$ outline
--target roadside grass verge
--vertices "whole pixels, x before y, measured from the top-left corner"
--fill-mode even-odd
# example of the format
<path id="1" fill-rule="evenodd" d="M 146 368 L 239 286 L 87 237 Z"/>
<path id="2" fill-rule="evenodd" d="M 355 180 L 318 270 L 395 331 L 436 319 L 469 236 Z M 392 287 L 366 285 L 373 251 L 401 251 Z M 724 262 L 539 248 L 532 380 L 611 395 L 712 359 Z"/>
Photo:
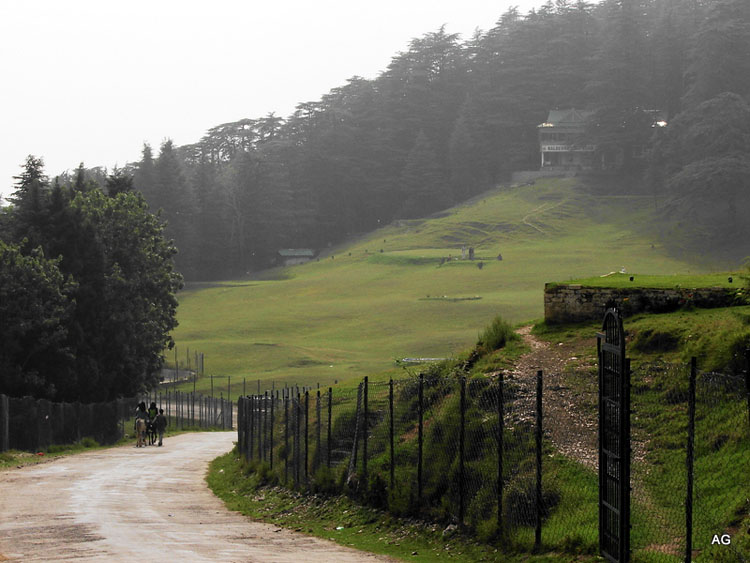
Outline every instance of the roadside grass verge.
<path id="1" fill-rule="evenodd" d="M 385 512 L 361 505 L 345 496 L 331 496 L 323 494 L 303 494 L 278 486 L 265 484 L 260 477 L 264 472 L 257 467 L 244 462 L 235 450 L 211 462 L 207 479 L 210 488 L 232 510 L 236 510 L 256 520 L 290 528 L 299 532 L 334 541 L 343 545 L 404 560 L 430 562 L 441 560 L 473 562 L 481 561 L 540 562 L 597 560 L 591 556 L 553 553 L 535 555 L 505 552 L 493 545 L 481 543 L 446 526 L 395 517 Z"/>
<path id="2" fill-rule="evenodd" d="M 53 444 L 36 452 L 31 452 L 16 450 L 9 450 L 5 452 L 0 452 L 0 470 L 17 468 L 44 463 L 60 458 L 82 453 L 124 446 L 135 446 L 136 439 L 131 429 L 130 433 L 126 430 L 125 436 L 112 445 L 101 445 L 94 438 L 84 437 L 78 442 L 71 444 Z M 222 432 L 221 428 L 205 428 L 193 426 L 182 429 L 166 429 L 164 436 L 165 441 L 171 437 L 190 432 Z M 133 419 L 125 423 L 125 428 L 128 429 L 133 427 Z"/>
<path id="3" fill-rule="evenodd" d="M 90 437 L 84 437 L 80 441 L 73 444 L 59 445 L 52 445 L 37 452 L 30 452 L 15 450 L 11 450 L 0 453 L 0 469 L 18 468 L 30 465 L 34 465 L 75 454 L 109 448 L 114 446 L 103 446 Z M 122 438 L 116 445 L 123 445 L 130 441 Z"/>

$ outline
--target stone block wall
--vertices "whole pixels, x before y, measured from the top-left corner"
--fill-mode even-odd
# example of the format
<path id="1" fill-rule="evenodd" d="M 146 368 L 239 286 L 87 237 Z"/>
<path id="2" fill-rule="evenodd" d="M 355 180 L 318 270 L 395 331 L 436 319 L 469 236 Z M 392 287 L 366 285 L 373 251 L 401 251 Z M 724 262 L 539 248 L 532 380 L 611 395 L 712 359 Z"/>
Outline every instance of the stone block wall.
<path id="1" fill-rule="evenodd" d="M 658 313 L 670 312 L 689 304 L 702 308 L 727 307 L 738 303 L 737 289 L 716 287 L 710 288 L 674 288 L 666 289 L 644 288 L 602 288 L 584 287 L 574 284 L 559 284 L 547 283 L 545 287 L 544 297 L 545 321 L 550 324 L 571 323 L 602 319 L 606 308 L 614 305 L 618 307 L 624 316 L 630 316 L 641 312 Z"/>

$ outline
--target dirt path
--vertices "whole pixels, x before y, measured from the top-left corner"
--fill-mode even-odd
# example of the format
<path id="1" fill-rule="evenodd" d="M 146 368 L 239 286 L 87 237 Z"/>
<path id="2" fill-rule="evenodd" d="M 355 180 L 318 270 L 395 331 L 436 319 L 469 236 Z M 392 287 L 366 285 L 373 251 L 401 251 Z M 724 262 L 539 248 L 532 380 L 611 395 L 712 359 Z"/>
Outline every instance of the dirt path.
<path id="1" fill-rule="evenodd" d="M 519 386 L 518 396 L 524 399 L 522 408 L 518 416 L 522 419 L 533 420 L 535 408 L 536 381 L 535 376 L 538 370 L 543 370 L 543 407 L 545 432 L 559 451 L 596 471 L 598 465 L 597 446 L 597 425 L 596 410 L 597 400 L 595 379 L 584 387 L 592 391 L 575 391 L 566 379 L 565 366 L 569 363 L 573 363 L 580 367 L 580 359 L 575 356 L 572 345 L 565 344 L 556 346 L 540 340 L 531 334 L 531 326 L 525 326 L 517 331 L 532 350 L 520 358 L 508 379 Z M 595 338 L 590 344 L 595 348 Z"/>
<path id="2" fill-rule="evenodd" d="M 63 560 L 144 561 L 148 560 L 237 562 L 242 561 L 344 562 L 388 560 L 265 524 L 253 522 L 237 513 L 228 511 L 206 486 L 204 478 L 208 462 L 231 449 L 236 432 L 186 434 L 169 438 L 163 447 L 136 448 L 129 446 L 70 456 L 45 464 L 0 472 L 0 560 L 48 561 Z"/>

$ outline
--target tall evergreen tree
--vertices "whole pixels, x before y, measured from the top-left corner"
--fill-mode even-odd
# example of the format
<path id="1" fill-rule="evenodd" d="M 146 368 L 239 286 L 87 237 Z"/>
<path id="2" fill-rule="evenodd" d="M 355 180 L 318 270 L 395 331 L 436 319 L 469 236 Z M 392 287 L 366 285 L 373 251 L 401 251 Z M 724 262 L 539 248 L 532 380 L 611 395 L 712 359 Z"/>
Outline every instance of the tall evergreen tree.
<path id="1" fill-rule="evenodd" d="M 189 277 L 194 275 L 193 266 L 195 258 L 195 244 L 197 240 L 194 224 L 197 214 L 197 203 L 195 194 L 183 171 L 183 166 L 172 141 L 167 139 L 161 146 L 159 155 L 154 164 L 154 189 L 149 204 L 154 209 L 164 209 L 163 217 L 167 223 L 166 235 L 173 237 L 180 251 L 175 261 L 179 270 Z"/>
<path id="2" fill-rule="evenodd" d="M 153 205 L 152 200 L 156 184 L 155 166 L 154 161 L 152 147 L 148 144 L 144 142 L 141 159 L 136 167 L 133 179 L 135 189 L 142 193 L 152 209 L 155 211 L 159 209 Z"/>
<path id="3" fill-rule="evenodd" d="M 690 86 L 685 96 L 685 104 L 693 107 L 723 92 L 733 92 L 747 98 L 750 94 L 750 3 L 745 0 L 715 0 L 709 6 L 707 14 L 701 25 L 693 45 L 691 61 L 688 71 Z"/>
<path id="4" fill-rule="evenodd" d="M 25 255 L 17 245 L 8 244 L 0 240 L 0 338 L 2 342 L 0 349 L 0 393 L 15 396 L 31 395 L 55 400 L 67 386 L 66 376 L 69 375 L 72 362 L 70 351 L 65 345 L 68 330 L 66 326 L 75 307 L 71 297 L 76 285 L 59 271 L 60 259 L 48 260 L 41 248 L 37 248 Z"/>
<path id="5" fill-rule="evenodd" d="M 450 205 L 451 201 L 450 189 L 439 165 L 435 154 L 424 132 L 420 131 L 418 135 L 413 148 L 410 152 L 400 179 L 400 187 L 404 203 L 399 215 L 404 218 L 412 218 L 421 217 Z"/>
<path id="6" fill-rule="evenodd" d="M 110 175 L 107 176 L 105 185 L 107 194 L 111 197 L 115 197 L 118 193 L 126 193 L 134 191 L 134 177 L 123 169 L 115 167 Z"/>
<path id="7" fill-rule="evenodd" d="M 14 176 L 15 184 L 15 190 L 9 199 L 13 205 L 12 213 L 14 217 L 12 231 L 14 240 L 19 241 L 23 238 L 27 239 L 24 246 L 26 250 L 37 247 L 42 241 L 42 234 L 46 220 L 46 203 L 49 192 L 49 181 L 44 171 L 44 160 L 29 154 L 23 166 L 23 170 L 18 176 Z"/>

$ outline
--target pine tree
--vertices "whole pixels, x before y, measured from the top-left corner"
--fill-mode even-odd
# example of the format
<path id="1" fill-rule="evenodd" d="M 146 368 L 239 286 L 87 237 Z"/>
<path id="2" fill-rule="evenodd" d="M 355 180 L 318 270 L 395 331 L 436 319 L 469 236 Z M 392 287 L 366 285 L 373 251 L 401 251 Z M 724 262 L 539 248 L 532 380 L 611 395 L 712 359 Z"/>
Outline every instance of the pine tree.
<path id="1" fill-rule="evenodd" d="M 435 154 L 424 132 L 420 131 L 407 159 L 406 164 L 400 178 L 400 188 L 404 202 L 400 214 L 404 218 L 410 218 L 421 217 L 450 205 L 451 201 L 450 189 L 437 162 Z"/>
<path id="2" fill-rule="evenodd" d="M 49 190 L 49 181 L 44 171 L 44 164 L 43 159 L 29 155 L 24 163 L 22 173 L 14 177 L 15 183 L 15 190 L 9 199 L 13 205 L 13 215 L 12 230 L 14 240 L 19 241 L 24 238 L 28 239 L 23 247 L 28 250 L 39 246 L 43 241 L 43 232 L 46 220 L 46 207 Z"/>
<path id="3" fill-rule="evenodd" d="M 688 71 L 690 87 L 685 96 L 685 105 L 693 107 L 723 92 L 733 92 L 748 99 L 750 95 L 750 3 L 746 0 L 717 0 L 711 4 L 694 41 L 692 52 L 692 58 Z"/>

